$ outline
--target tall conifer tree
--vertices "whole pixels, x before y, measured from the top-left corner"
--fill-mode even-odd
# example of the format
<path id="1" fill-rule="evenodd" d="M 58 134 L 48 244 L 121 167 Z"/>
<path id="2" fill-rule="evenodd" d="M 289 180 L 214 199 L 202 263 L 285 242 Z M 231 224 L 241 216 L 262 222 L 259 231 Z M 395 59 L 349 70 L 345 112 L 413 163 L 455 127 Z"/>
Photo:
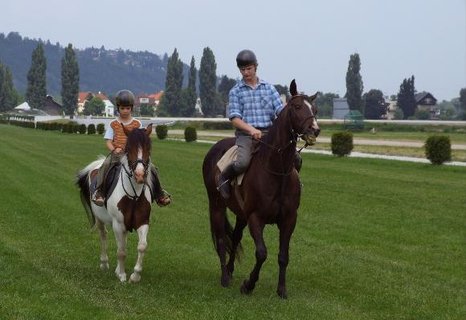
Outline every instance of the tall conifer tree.
<path id="1" fill-rule="evenodd" d="M 70 43 L 66 49 L 65 47 L 65 53 L 63 58 L 61 62 L 61 86 L 62 84 L 61 92 L 63 107 L 66 114 L 72 116 L 75 112 L 78 100 L 79 88 L 79 68 L 77 59 L 74 51 Z"/>
<path id="2" fill-rule="evenodd" d="M 223 113 L 221 109 L 222 107 L 218 95 L 216 88 L 216 83 L 217 79 L 216 74 L 216 64 L 214 54 L 210 48 L 206 47 L 203 51 L 203 55 L 201 59 L 199 74 L 199 82 L 200 97 L 202 105 L 203 112 L 205 116 L 209 117 L 213 117 L 219 114 Z"/>
<path id="3" fill-rule="evenodd" d="M 360 66 L 361 66 L 359 54 L 355 53 L 350 56 L 348 68 L 346 76 L 346 90 L 345 98 L 347 98 L 348 105 L 350 110 L 357 110 L 363 113 L 363 99 L 362 101 L 363 83 L 362 78 L 360 74 Z"/>
<path id="4" fill-rule="evenodd" d="M 161 104 L 161 114 L 172 116 L 179 116 L 180 114 L 179 110 L 181 99 L 181 95 L 183 75 L 183 65 L 180 59 L 176 47 L 173 53 L 168 60 L 167 65 L 167 71 L 164 95 L 163 93 Z"/>
<path id="5" fill-rule="evenodd" d="M 46 68 L 47 68 L 45 55 L 42 43 L 39 43 L 32 53 L 31 66 L 27 76 L 28 84 L 26 92 L 26 100 L 29 104 L 31 108 L 43 109 L 47 92 L 46 87 Z"/>
<path id="6" fill-rule="evenodd" d="M 196 89 L 196 81 L 197 71 L 195 65 L 194 55 L 191 60 L 189 72 L 188 83 L 188 87 L 183 90 L 182 95 L 182 99 L 180 111 L 180 116 L 189 117 L 194 115 L 195 111 L 195 107 L 197 98 Z"/>
<path id="7" fill-rule="evenodd" d="M 404 119 L 414 116 L 416 109 L 415 91 L 414 80 L 414 74 L 412 77 L 404 80 L 400 86 L 400 90 L 397 96 L 397 105 L 403 112 Z"/>
<path id="8" fill-rule="evenodd" d="M 0 63 L 0 112 L 8 111 L 13 109 L 17 105 L 18 101 L 18 93 L 14 87 L 13 82 L 12 75 L 8 67 L 4 66 Z"/>

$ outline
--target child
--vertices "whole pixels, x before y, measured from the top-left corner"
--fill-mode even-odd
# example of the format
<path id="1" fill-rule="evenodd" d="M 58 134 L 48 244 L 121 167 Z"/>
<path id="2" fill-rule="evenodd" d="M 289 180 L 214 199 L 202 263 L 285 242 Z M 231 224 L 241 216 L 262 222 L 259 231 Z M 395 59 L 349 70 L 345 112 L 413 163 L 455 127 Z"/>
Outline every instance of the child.
<path id="1" fill-rule="evenodd" d="M 124 154 L 124 151 L 127 138 L 123 130 L 123 126 L 130 131 L 142 126 L 140 121 L 132 117 L 132 112 L 135 98 L 132 92 L 128 90 L 119 90 L 116 95 L 116 104 L 118 109 L 119 115 L 116 119 L 111 122 L 108 129 L 106 130 L 104 138 L 106 141 L 106 145 L 110 152 L 110 155 L 106 158 L 98 172 L 96 183 L 96 190 L 93 195 L 92 200 L 97 206 L 103 206 L 105 202 L 103 194 L 106 177 L 110 168 L 119 163 L 121 158 Z M 150 169 L 154 176 L 156 189 L 154 191 L 157 204 L 160 206 L 165 206 L 171 203 L 170 195 L 162 189 L 154 166 L 152 165 Z"/>

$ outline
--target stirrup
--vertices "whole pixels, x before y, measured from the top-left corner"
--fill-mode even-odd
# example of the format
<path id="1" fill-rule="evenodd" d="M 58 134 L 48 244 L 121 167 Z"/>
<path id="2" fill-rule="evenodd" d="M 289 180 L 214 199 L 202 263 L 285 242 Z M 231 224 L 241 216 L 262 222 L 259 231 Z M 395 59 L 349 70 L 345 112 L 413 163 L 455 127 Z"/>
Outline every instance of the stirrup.
<path id="1" fill-rule="evenodd" d="M 225 180 L 220 184 L 217 187 L 217 191 L 219 191 L 221 195 L 224 199 L 229 199 L 230 197 L 230 184 L 229 186 L 230 180 L 228 179 L 226 180 Z"/>
<path id="2" fill-rule="evenodd" d="M 102 196 L 98 195 L 99 191 L 97 190 L 96 190 L 93 195 L 92 198 L 92 202 L 96 205 L 100 207 L 104 206 L 105 200 Z"/>

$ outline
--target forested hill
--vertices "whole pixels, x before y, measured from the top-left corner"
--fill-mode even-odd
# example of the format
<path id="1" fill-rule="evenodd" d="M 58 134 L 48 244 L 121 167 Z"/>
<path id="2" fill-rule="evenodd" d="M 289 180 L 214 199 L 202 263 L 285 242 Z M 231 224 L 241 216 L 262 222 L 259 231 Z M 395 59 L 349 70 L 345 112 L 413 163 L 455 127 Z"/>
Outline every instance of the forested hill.
<path id="1" fill-rule="evenodd" d="M 123 88 L 129 89 L 136 93 L 151 93 L 163 90 L 166 78 L 166 69 L 168 58 L 166 53 L 162 59 L 156 54 L 148 52 L 134 52 L 120 49 L 116 50 L 107 50 L 103 48 L 74 49 L 77 55 L 80 72 L 80 91 L 89 91 L 96 92 L 101 91 L 109 95 L 113 95 L 117 91 Z M 39 40 L 43 42 L 45 55 L 47 60 L 47 69 L 46 74 L 48 95 L 60 95 L 61 87 L 61 60 L 64 55 L 64 48 L 69 44 L 52 44 L 48 41 L 24 38 L 18 33 L 12 32 L 7 35 L 0 33 L 0 63 L 9 67 L 12 72 L 15 88 L 24 94 L 27 86 L 27 74 L 31 65 L 31 52 L 37 47 Z M 189 67 L 185 65 L 185 70 Z"/>

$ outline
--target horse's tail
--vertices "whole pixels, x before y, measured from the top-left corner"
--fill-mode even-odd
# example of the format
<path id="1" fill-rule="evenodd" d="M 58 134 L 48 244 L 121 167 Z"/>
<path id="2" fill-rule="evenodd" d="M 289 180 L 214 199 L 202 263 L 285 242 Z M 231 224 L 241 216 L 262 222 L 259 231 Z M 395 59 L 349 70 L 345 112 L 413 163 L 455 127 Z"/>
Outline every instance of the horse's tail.
<path id="1" fill-rule="evenodd" d="M 84 208 L 91 227 L 93 229 L 96 223 L 94 214 L 93 214 L 90 201 L 91 201 L 90 175 L 93 170 L 99 168 L 103 162 L 105 158 L 101 157 L 99 159 L 91 163 L 82 170 L 78 172 L 76 179 L 76 184 L 80 190 L 80 196 L 81 202 Z"/>
<path id="2" fill-rule="evenodd" d="M 216 170 L 216 163 L 225 152 L 229 146 L 234 145 L 234 139 L 223 139 L 212 147 L 207 154 L 204 160 L 202 169 L 204 181 L 209 199 L 209 207 L 210 221 L 211 235 L 214 246 L 218 253 L 218 244 L 216 235 L 221 234 L 225 234 L 224 240 L 225 242 L 225 248 L 230 257 L 233 252 L 233 228 L 229 221 L 226 211 L 226 204 L 216 189 L 215 174 Z M 239 261 L 239 255 L 242 251 L 241 243 L 239 243 L 236 250 L 235 255 Z M 223 221 L 223 225 L 221 225 L 220 221 Z"/>
<path id="3" fill-rule="evenodd" d="M 230 222 L 226 213 L 226 209 L 225 208 L 224 217 L 224 223 L 225 241 L 225 245 L 227 253 L 231 256 L 233 252 L 233 228 Z M 237 244 L 236 252 L 234 252 L 236 260 L 240 263 L 241 257 L 243 250 L 242 246 L 241 241 Z M 212 237 L 214 244 L 216 250 L 217 248 L 217 243 L 212 231 L 211 230 Z"/>

